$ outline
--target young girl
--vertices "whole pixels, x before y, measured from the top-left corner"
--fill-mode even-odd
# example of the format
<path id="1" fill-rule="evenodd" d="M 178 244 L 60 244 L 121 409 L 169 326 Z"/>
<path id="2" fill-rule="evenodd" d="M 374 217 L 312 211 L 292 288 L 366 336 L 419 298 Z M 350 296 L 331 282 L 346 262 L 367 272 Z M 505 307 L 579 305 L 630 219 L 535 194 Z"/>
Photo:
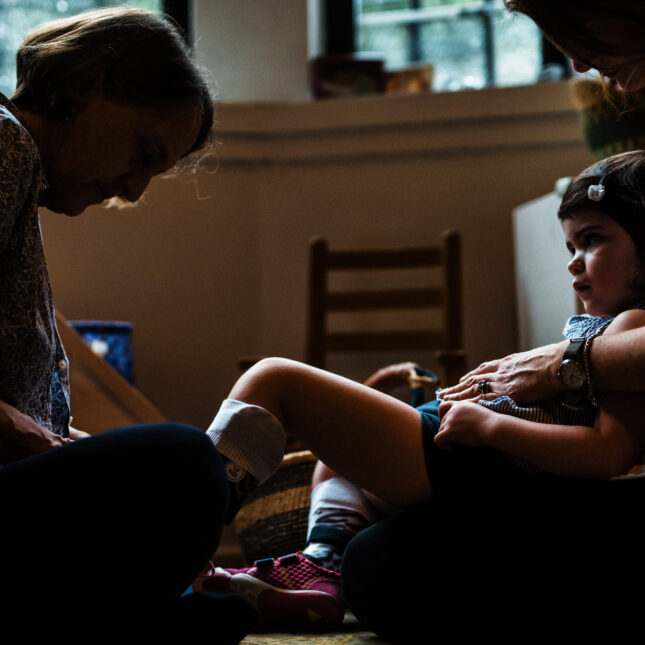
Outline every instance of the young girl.
<path id="1" fill-rule="evenodd" d="M 490 400 L 487 380 L 480 381 L 480 395 L 469 401 L 433 402 L 416 409 L 386 395 L 340 377 L 285 359 L 266 359 L 240 377 L 207 433 L 228 461 L 229 479 L 239 479 L 242 491 L 249 479 L 262 481 L 270 475 L 280 456 L 286 430 L 303 441 L 330 468 L 313 491 L 308 548 L 303 553 L 257 562 L 253 568 L 238 570 L 212 569 L 200 582 L 206 590 L 240 592 L 255 600 L 264 623 L 287 623 L 293 626 L 328 627 L 342 621 L 343 611 L 338 577 L 329 552 L 341 553 L 350 537 L 391 508 L 405 508 L 434 496 L 448 498 L 470 488 L 498 490 L 515 485 L 553 485 L 559 478 L 608 479 L 627 475 L 645 453 L 645 430 L 642 425 L 642 396 L 627 391 L 602 395 L 595 391 L 585 368 L 594 336 L 645 326 L 645 151 L 617 155 L 591 166 L 573 181 L 564 195 L 559 213 L 571 259 L 568 266 L 575 290 L 587 314 L 570 318 L 563 333 L 571 340 L 561 377 L 570 384 L 566 369 L 582 369 L 581 382 L 563 398 L 525 407 L 505 396 Z M 260 437 L 267 448 L 259 455 L 248 448 L 251 436 L 256 447 Z"/>

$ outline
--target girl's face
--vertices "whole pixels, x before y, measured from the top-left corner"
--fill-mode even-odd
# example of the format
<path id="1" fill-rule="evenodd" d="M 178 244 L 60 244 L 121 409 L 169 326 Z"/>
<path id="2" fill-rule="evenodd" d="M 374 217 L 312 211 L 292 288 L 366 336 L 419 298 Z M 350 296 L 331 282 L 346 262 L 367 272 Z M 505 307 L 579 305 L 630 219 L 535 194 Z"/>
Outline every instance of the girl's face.
<path id="1" fill-rule="evenodd" d="M 645 274 L 643 264 L 638 256 L 636 245 L 625 229 L 608 216 L 594 210 L 582 209 L 562 221 L 567 247 L 573 256 L 567 267 L 573 278 L 572 285 L 583 304 L 586 312 L 592 315 L 616 315 L 633 305 L 643 296 L 644 290 L 642 278 Z"/>

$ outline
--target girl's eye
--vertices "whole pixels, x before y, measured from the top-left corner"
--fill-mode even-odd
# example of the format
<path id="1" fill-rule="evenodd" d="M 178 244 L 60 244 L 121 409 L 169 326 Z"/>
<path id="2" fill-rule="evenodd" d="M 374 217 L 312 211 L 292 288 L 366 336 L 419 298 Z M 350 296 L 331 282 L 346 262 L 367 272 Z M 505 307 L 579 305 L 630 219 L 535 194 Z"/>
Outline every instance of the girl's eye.
<path id="1" fill-rule="evenodd" d="M 601 241 L 601 237 L 596 234 L 592 233 L 584 236 L 584 243 L 586 247 L 590 246 Z"/>

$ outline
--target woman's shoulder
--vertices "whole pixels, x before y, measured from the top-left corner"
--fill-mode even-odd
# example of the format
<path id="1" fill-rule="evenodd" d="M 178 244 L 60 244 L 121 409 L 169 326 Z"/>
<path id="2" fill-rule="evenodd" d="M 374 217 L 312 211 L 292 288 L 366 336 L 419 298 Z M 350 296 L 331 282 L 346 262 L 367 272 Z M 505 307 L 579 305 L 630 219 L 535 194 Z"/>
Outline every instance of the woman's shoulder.
<path id="1" fill-rule="evenodd" d="M 19 119 L 19 112 L 7 98 L 0 94 L 0 161 L 2 165 L 18 163 L 23 166 L 26 162 L 32 165 L 39 157 L 37 148 L 31 136 Z"/>

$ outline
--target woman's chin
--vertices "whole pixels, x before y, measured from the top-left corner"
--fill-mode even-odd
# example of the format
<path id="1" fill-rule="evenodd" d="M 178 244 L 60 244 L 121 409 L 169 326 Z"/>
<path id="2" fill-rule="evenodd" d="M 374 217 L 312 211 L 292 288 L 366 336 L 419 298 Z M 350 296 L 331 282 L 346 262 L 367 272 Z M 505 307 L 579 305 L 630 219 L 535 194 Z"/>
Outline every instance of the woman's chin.
<path id="1" fill-rule="evenodd" d="M 54 195 L 44 195 L 44 199 L 41 199 L 41 205 L 53 212 L 65 215 L 71 217 L 76 217 L 86 210 L 86 209 L 90 204 L 87 200 L 76 198 L 69 199 L 59 198 Z"/>

